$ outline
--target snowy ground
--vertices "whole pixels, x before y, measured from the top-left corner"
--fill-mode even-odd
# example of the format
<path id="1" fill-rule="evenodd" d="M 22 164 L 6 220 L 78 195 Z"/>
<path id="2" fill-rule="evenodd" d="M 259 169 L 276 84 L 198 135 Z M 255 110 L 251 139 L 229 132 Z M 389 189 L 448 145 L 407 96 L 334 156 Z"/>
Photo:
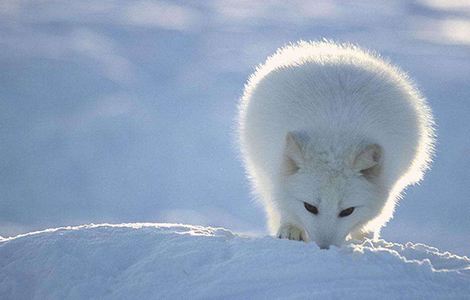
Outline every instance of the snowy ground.
<path id="1" fill-rule="evenodd" d="M 147 224 L 91 225 L 46 230 L 0 240 L 0 299 L 205 299 L 224 298 L 253 299 L 257 298 L 312 299 L 344 298 L 353 299 L 376 299 L 383 296 L 389 299 L 415 299 L 444 298 L 461 299 L 470 297 L 470 258 L 458 256 L 421 244 L 393 244 L 382 241 L 325 250 L 321 250 L 314 245 L 268 237 L 260 238 L 241 237 L 225 229 L 185 225 L 145 223 Z"/>

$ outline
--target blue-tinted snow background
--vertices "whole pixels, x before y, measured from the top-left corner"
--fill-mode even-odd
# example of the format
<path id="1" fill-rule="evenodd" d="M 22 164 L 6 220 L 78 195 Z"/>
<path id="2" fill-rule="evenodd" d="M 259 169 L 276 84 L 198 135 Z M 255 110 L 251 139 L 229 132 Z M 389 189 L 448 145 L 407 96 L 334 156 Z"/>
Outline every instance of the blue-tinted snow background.
<path id="1" fill-rule="evenodd" d="M 91 222 L 175 222 L 219 226 L 242 232 L 265 233 L 263 209 L 252 201 L 239 159 L 233 131 L 237 105 L 245 81 L 256 65 L 277 48 L 291 41 L 327 39 L 352 42 L 376 50 L 409 73 L 427 97 L 435 115 L 438 135 L 437 156 L 433 167 L 421 185 L 410 188 L 383 234 L 386 240 L 422 242 L 461 254 L 470 255 L 470 4 L 466 1 L 423 0 L 419 1 L 145 1 L 4 1 L 0 1 L 0 235 L 7 236 L 38 229 Z"/>

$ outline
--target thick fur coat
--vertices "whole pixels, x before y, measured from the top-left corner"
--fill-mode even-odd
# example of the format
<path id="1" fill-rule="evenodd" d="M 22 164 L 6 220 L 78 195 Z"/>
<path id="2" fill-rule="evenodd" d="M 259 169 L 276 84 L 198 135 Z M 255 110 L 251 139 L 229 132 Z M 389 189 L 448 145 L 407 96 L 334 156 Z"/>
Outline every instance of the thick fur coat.
<path id="1" fill-rule="evenodd" d="M 280 237 L 297 240 L 314 241 L 323 249 L 331 245 L 341 245 L 347 240 L 378 236 L 383 225 L 391 219 L 396 204 L 403 190 L 409 185 L 419 182 L 428 168 L 433 154 L 434 136 L 432 113 L 425 100 L 406 74 L 376 55 L 353 45 L 324 41 L 320 42 L 301 42 L 281 48 L 256 69 L 247 82 L 239 108 L 238 130 L 240 147 L 246 170 L 256 194 L 266 209 L 270 231 Z"/>

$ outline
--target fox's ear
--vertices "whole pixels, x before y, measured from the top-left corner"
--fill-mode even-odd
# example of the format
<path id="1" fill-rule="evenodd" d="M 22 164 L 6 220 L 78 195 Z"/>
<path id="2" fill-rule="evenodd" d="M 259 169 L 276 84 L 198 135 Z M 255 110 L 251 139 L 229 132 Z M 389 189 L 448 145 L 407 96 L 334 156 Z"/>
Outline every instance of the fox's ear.
<path id="1" fill-rule="evenodd" d="M 283 161 L 283 170 L 284 174 L 289 175 L 295 174 L 299 169 L 303 161 L 303 152 L 304 138 L 298 133 L 290 132 L 286 134 L 285 147 Z"/>
<path id="2" fill-rule="evenodd" d="M 353 164 L 353 168 L 361 173 L 365 178 L 371 179 L 377 177 L 380 173 L 382 157 L 382 148 L 377 144 L 369 144 L 358 153 L 355 158 Z"/>

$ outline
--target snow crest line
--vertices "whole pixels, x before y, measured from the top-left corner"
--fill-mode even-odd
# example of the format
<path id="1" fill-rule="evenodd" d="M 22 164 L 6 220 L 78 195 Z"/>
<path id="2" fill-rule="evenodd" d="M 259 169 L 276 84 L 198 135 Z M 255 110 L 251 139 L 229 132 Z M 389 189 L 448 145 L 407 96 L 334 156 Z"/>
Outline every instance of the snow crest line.
<path id="1" fill-rule="evenodd" d="M 364 242 L 361 244 L 355 244 L 351 245 L 353 252 L 359 252 L 361 253 L 370 252 L 374 253 L 385 252 L 397 257 L 405 263 L 409 263 L 421 265 L 429 266 L 432 271 L 437 272 L 450 272 L 455 271 L 470 275 L 470 258 L 464 256 L 460 256 L 446 252 L 440 252 L 439 249 L 419 243 L 415 244 L 409 242 L 404 245 L 396 243 L 393 243 L 382 240 L 375 242 L 369 240 Z M 454 261 L 451 265 L 447 264 L 450 260 Z"/>

